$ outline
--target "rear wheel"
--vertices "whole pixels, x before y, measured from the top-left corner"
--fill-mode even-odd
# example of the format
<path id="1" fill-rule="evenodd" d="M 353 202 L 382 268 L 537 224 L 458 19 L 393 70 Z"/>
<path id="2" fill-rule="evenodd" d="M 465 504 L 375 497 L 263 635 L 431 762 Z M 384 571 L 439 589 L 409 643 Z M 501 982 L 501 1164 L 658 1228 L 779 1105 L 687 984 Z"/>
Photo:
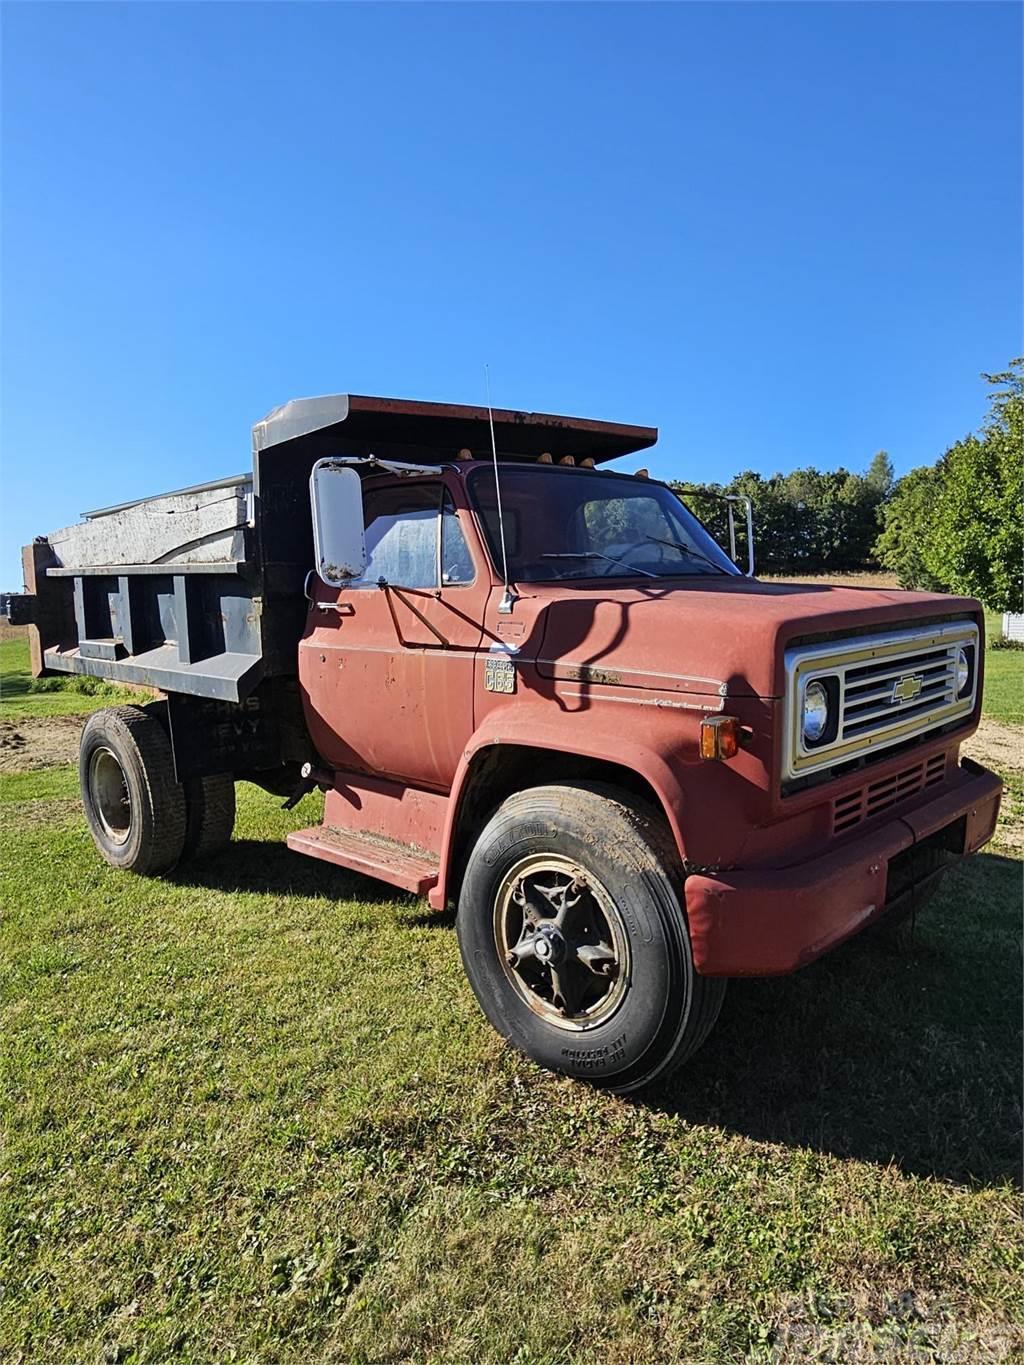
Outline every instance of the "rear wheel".
<path id="1" fill-rule="evenodd" d="M 726 981 L 695 974 L 679 891 L 684 877 L 665 829 L 649 810 L 616 789 L 599 784 L 568 783 L 520 792 L 503 803 L 484 830 L 470 856 L 459 901 L 457 928 L 466 973 L 484 1013 L 504 1037 L 545 1067 L 621 1092 L 640 1089 L 680 1066 L 703 1043 L 720 1010 Z"/>
<path id="2" fill-rule="evenodd" d="M 186 817 L 184 789 L 175 780 L 171 744 L 159 721 L 139 707 L 125 706 L 96 711 L 86 723 L 80 742 L 79 776 L 84 812 L 98 850 L 110 865 L 141 874 L 154 874 L 170 870 L 180 858 L 184 844 Z"/>
<path id="3" fill-rule="evenodd" d="M 218 774 L 205 777 L 186 780 L 184 785 L 187 811 L 186 829 L 182 859 L 201 858 L 216 852 L 226 846 L 232 835 L 236 812 L 234 780 L 232 774 Z"/>
<path id="4" fill-rule="evenodd" d="M 195 778 L 186 778 L 183 784 L 186 808 L 186 823 L 184 843 L 180 858 L 181 862 L 203 857 L 218 851 L 230 841 L 236 814 L 234 778 L 231 773 Z M 143 709 L 146 715 L 155 719 L 169 737 L 168 704 L 164 699 L 147 704 Z"/>

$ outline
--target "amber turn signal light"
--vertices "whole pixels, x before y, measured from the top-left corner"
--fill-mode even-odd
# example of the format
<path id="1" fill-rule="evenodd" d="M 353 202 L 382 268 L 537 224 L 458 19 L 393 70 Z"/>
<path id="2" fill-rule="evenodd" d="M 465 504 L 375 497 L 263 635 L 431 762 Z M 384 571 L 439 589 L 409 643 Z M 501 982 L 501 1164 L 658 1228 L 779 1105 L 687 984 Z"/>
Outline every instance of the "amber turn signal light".
<path id="1" fill-rule="evenodd" d="M 700 739 L 700 750 L 702 759 L 722 760 L 734 757 L 739 750 L 739 723 L 736 717 L 722 715 L 703 720 L 701 724 Z"/>

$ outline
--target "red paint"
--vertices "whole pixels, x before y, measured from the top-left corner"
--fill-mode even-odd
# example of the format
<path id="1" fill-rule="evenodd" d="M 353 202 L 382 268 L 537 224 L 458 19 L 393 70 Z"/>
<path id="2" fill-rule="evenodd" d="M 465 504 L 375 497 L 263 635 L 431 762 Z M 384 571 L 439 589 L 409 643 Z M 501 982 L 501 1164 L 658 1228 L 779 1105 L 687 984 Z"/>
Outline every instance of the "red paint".
<path id="1" fill-rule="evenodd" d="M 325 825 L 294 832 L 287 836 L 288 848 L 327 861 L 420 895 L 427 894 L 436 882 L 437 864 L 417 851 L 390 841 L 380 841 L 338 830 Z"/>
<path id="2" fill-rule="evenodd" d="M 887 860 L 919 838 L 967 814 L 966 853 L 989 838 L 998 802 L 998 781 L 958 767 L 959 744 L 977 725 L 977 711 L 959 730 L 924 740 L 908 753 L 876 760 L 870 767 L 784 797 L 781 782 L 783 653 L 793 639 L 903 626 L 941 615 L 982 619 L 980 606 L 970 599 L 882 590 L 763 583 L 741 578 L 523 584 L 511 617 L 497 612 L 503 588 L 490 564 L 464 484 L 469 463 L 436 476 L 450 493 L 475 566 L 474 580 L 430 590 L 360 587 L 337 591 L 317 582 L 299 653 L 299 674 L 309 732 L 323 764 L 337 775 L 324 820 L 345 836 L 332 846 L 307 830 L 290 842 L 315 855 L 362 867 L 352 850 L 360 831 L 410 847 L 410 863 L 381 857 L 374 875 L 427 892 L 435 909 L 447 905 L 468 830 L 486 812 L 471 808 L 481 763 L 498 770 L 510 746 L 536 752 L 538 764 L 552 754 L 615 764 L 646 782 L 664 814 L 682 859 L 701 871 L 686 879 L 685 898 L 698 970 L 721 975 L 791 971 L 845 938 L 884 904 Z M 948 777 L 846 835 L 833 835 L 833 802 L 943 751 Z M 745 742 L 734 759 L 715 763 L 700 759 L 700 721 L 723 712 L 738 718 Z M 516 690 L 511 694 L 486 689 L 488 658 L 514 659 Z"/>
<path id="3" fill-rule="evenodd" d="M 324 824 L 330 827 L 398 841 L 422 851 L 436 862 L 439 856 L 448 804 L 447 797 L 398 782 L 388 782 L 354 773 L 336 772 L 336 785 L 325 797 Z"/>
<path id="4" fill-rule="evenodd" d="M 968 822 L 962 853 L 972 852 L 994 827 L 1002 788 L 1001 780 L 983 770 L 975 775 L 961 770 L 951 790 L 912 816 L 891 819 L 881 829 L 820 855 L 787 868 L 692 876 L 685 882 L 685 897 L 695 964 L 702 974 L 732 976 L 784 974 L 809 963 L 884 913 L 888 862 L 923 837 L 966 814 Z"/>
<path id="5" fill-rule="evenodd" d="M 483 633 L 482 624 L 493 583 L 483 552 L 477 550 L 475 581 L 430 590 L 368 586 L 339 591 L 318 583 L 317 601 L 341 606 L 341 612 L 311 607 L 299 652 L 299 676 L 304 694 L 306 721 L 316 749 L 329 767 L 355 771 L 444 791 L 450 790 L 466 741 L 472 733 L 476 664 Z M 448 480 L 468 540 L 471 529 L 461 479 Z"/>

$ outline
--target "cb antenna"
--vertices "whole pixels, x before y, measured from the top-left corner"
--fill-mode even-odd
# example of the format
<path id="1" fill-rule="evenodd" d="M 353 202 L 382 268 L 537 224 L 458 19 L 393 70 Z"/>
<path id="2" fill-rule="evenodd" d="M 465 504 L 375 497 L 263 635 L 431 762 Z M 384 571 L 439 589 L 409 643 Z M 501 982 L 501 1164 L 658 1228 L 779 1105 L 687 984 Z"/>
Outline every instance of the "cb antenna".
<path id="1" fill-rule="evenodd" d="M 486 395 L 494 471 L 499 535 L 501 549 L 504 590 L 501 600 L 497 609 L 499 614 L 511 614 L 516 599 L 511 589 L 508 571 L 506 542 L 500 486 L 499 469 L 492 407 L 491 403 L 489 379 L 489 365 L 484 365 Z"/>

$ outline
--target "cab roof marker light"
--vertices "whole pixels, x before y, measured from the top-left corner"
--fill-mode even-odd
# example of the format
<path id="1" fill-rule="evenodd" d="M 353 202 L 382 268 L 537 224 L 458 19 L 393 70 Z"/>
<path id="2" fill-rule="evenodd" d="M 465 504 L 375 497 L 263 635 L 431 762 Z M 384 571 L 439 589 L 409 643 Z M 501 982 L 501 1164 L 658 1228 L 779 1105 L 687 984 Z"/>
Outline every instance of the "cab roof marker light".
<path id="1" fill-rule="evenodd" d="M 650 476 L 648 468 L 644 467 L 635 471 L 634 477 L 643 480 L 648 480 Z"/>

